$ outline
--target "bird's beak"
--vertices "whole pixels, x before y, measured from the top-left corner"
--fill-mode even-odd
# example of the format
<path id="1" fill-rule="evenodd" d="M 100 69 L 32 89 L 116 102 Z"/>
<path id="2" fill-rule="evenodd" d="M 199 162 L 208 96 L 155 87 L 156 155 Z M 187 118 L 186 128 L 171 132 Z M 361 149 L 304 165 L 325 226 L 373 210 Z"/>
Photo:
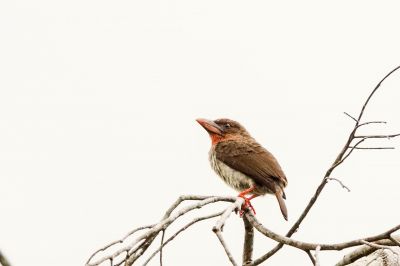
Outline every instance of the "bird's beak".
<path id="1" fill-rule="evenodd" d="M 221 136 L 223 135 L 223 130 L 219 125 L 214 122 L 210 120 L 204 119 L 198 118 L 200 119 L 196 119 L 196 120 L 205 130 L 211 134 L 217 134 Z"/>

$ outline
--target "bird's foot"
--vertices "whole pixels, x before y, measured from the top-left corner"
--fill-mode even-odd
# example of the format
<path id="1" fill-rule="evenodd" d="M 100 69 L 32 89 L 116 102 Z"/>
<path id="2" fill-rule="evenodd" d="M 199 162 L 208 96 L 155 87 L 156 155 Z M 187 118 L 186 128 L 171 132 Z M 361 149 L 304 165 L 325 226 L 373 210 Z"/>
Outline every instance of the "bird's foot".
<path id="1" fill-rule="evenodd" d="M 254 208 L 251 203 L 250 199 L 240 195 L 238 196 L 242 198 L 246 201 L 242 204 L 241 209 L 239 212 L 239 216 L 242 217 L 245 212 L 247 208 L 251 210 L 254 214 L 255 216 L 256 214 L 256 212 Z"/>

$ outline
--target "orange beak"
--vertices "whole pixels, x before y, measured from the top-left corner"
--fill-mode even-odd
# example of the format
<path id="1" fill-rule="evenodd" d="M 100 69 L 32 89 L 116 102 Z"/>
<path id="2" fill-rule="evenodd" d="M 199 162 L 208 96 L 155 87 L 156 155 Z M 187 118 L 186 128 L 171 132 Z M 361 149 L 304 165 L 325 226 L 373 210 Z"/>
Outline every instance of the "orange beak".
<path id="1" fill-rule="evenodd" d="M 195 120 L 210 134 L 216 134 L 222 136 L 223 134 L 223 130 L 219 125 L 214 122 L 210 120 L 200 118 Z"/>

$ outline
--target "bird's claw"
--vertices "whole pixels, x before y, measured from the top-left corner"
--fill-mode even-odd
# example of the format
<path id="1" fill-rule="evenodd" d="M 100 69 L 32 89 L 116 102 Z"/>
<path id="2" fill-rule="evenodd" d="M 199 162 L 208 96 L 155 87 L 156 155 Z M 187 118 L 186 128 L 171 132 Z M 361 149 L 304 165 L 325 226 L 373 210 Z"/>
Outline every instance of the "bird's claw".
<path id="1" fill-rule="evenodd" d="M 243 196 L 238 196 L 241 197 L 246 201 L 242 204 L 240 212 L 239 213 L 240 218 L 242 218 L 244 213 L 245 213 L 247 208 L 251 210 L 254 214 L 255 216 L 256 214 L 256 212 L 250 201 L 251 200 Z"/>

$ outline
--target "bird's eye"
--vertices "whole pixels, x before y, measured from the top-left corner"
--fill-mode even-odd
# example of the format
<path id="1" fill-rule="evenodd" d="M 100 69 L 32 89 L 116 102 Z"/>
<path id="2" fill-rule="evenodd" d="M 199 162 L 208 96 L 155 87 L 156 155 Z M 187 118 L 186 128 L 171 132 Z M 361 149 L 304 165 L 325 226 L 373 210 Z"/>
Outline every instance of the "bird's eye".
<path id="1" fill-rule="evenodd" d="M 231 126 L 228 122 L 226 125 L 225 123 L 225 128 L 230 128 Z"/>

